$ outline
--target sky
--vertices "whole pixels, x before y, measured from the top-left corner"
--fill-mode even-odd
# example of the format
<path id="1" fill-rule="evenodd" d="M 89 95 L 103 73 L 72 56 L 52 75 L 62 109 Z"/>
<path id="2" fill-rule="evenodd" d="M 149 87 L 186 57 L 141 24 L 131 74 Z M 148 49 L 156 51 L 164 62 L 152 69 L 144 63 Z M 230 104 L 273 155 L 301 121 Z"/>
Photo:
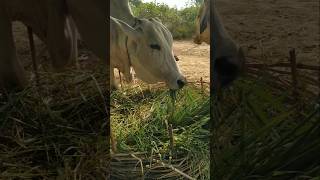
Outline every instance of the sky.
<path id="1" fill-rule="evenodd" d="M 186 2 L 190 1 L 188 0 L 141 0 L 144 2 L 153 2 L 155 1 L 160 3 L 164 3 L 168 5 L 170 7 L 177 7 L 179 9 L 183 8 L 185 6 Z"/>

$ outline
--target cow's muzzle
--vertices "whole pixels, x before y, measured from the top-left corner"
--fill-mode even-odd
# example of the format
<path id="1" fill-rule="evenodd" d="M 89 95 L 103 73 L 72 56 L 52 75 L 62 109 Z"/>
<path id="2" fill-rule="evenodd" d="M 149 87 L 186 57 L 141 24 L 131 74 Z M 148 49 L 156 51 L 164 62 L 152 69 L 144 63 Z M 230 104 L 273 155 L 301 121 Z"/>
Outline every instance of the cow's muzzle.
<path id="1" fill-rule="evenodd" d="M 233 56 L 225 56 L 216 58 L 214 62 L 214 66 L 213 83 L 214 89 L 218 88 L 222 88 L 226 87 L 232 83 L 244 70 L 245 59 L 244 56 L 243 52 L 241 48 L 239 48 L 238 51 L 237 56 L 231 57 Z"/>
<path id="2" fill-rule="evenodd" d="M 177 84 L 179 88 L 180 89 L 184 87 L 186 83 L 186 80 L 184 79 L 178 79 L 177 82 Z"/>

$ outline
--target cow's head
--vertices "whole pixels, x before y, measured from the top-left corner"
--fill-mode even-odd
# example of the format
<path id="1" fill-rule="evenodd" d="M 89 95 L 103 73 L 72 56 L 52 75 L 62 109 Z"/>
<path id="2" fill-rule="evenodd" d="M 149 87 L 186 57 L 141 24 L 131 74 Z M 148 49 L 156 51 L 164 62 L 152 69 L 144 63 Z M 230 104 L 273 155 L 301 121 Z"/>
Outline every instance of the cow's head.
<path id="1" fill-rule="evenodd" d="M 245 57 L 242 48 L 237 46 L 233 46 L 232 48 L 223 50 L 218 50 L 218 46 L 216 52 L 216 56 L 214 56 L 214 62 L 213 66 L 214 70 L 213 81 L 213 86 L 216 87 L 225 87 L 227 86 L 233 81 L 242 73 L 244 69 Z M 225 53 L 219 53 L 222 52 L 225 51 Z"/>
<path id="2" fill-rule="evenodd" d="M 136 19 L 136 23 L 134 29 L 127 26 L 125 26 L 124 30 L 128 37 L 127 46 L 129 58 L 132 66 L 136 73 L 137 77 L 147 83 L 165 82 L 169 88 L 174 90 L 182 88 L 185 84 L 186 80 L 180 71 L 176 63 L 174 55 L 172 50 L 173 40 L 172 36 L 168 29 L 157 19 Z"/>
<path id="3" fill-rule="evenodd" d="M 216 86 L 223 87 L 229 85 L 244 69 L 244 65 L 245 59 L 244 54 L 241 48 L 235 43 L 226 30 L 221 22 L 220 18 L 216 10 L 210 6 L 210 0 L 204 0 L 204 2 L 201 6 L 196 20 L 196 35 L 194 38 L 194 43 L 199 44 L 203 42 L 210 44 L 212 38 L 214 42 L 212 44 L 215 49 L 215 53 L 213 62 L 214 72 L 214 76 L 213 85 Z M 210 9 L 213 10 L 213 24 L 210 25 L 210 14 Z M 212 27 L 213 38 L 210 37 L 210 26 Z"/>
<path id="4" fill-rule="evenodd" d="M 196 24 L 196 33 L 193 40 L 195 44 L 200 44 L 203 42 L 210 44 L 210 5 L 208 0 L 205 0 L 203 4 L 201 6 L 198 13 L 195 24 Z"/>

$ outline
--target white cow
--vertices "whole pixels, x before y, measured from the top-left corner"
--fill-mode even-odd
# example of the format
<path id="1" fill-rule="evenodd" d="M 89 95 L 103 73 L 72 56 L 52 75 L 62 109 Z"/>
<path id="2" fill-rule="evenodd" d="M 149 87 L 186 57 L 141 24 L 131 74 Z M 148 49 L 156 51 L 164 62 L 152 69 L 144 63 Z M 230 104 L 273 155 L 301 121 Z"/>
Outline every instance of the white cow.
<path id="1" fill-rule="evenodd" d="M 118 44 L 119 48 L 111 51 L 112 61 L 117 61 L 122 63 L 128 67 L 121 68 L 129 70 L 131 65 L 132 66 L 138 78 L 150 84 L 158 82 L 165 82 L 170 89 L 177 89 L 181 88 L 185 85 L 186 81 L 179 69 L 175 61 L 175 58 L 172 49 L 173 39 L 170 32 L 159 20 L 154 18 L 150 19 L 141 19 L 134 17 L 131 11 L 128 0 L 111 0 L 111 15 L 114 19 L 111 21 L 117 21 L 117 31 L 113 30 L 115 33 L 122 34 L 120 40 L 112 37 L 110 38 L 120 42 L 110 42 L 111 44 Z M 127 57 L 126 63 L 122 62 L 126 55 Z M 124 32 L 116 32 L 121 29 Z M 124 54 L 119 52 L 128 52 Z M 125 74 L 129 75 L 126 71 Z M 114 34 L 110 35 L 114 37 Z"/>
<path id="2" fill-rule="evenodd" d="M 234 41 L 230 36 L 224 27 L 214 5 L 210 7 L 210 0 L 204 0 L 204 2 L 200 8 L 199 13 L 196 20 L 197 27 L 196 31 L 196 35 L 194 38 L 194 43 L 201 44 L 203 41 L 210 45 L 210 34 L 212 32 L 215 46 L 214 65 L 213 63 L 214 71 L 214 85 L 225 86 L 231 83 L 239 74 L 243 69 L 245 60 L 243 52 L 241 48 Z M 213 22 L 212 26 L 214 31 L 210 31 L 210 8 L 213 13 Z"/>
<path id="3" fill-rule="evenodd" d="M 27 84 L 27 78 L 26 73 L 17 58 L 13 38 L 11 21 L 20 21 L 31 28 L 40 39 L 46 43 L 54 67 L 59 70 L 66 66 L 76 54 L 76 44 L 74 44 L 74 33 L 70 26 L 70 22 L 67 17 L 70 16 L 74 21 L 83 39 L 90 49 L 100 58 L 106 60 L 107 54 L 105 49 L 107 40 L 106 35 L 107 30 L 106 22 L 107 0 L 27 0 L 1 0 L 0 5 L 0 87 L 8 89 L 15 88 L 24 88 Z M 92 29 L 96 30 L 92 34 Z"/>

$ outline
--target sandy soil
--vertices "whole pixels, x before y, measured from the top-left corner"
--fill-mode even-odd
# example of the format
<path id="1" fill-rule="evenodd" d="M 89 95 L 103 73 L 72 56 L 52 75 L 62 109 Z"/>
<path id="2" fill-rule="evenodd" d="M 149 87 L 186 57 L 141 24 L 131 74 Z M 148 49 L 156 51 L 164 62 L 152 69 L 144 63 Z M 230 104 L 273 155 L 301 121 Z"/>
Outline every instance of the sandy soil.
<path id="1" fill-rule="evenodd" d="M 317 0 L 236 0 L 216 0 L 217 9 L 220 13 L 223 21 L 230 34 L 240 45 L 244 47 L 246 51 L 246 55 L 250 58 L 256 59 L 268 63 L 287 60 L 289 49 L 296 48 L 297 56 L 297 61 L 309 64 L 320 63 L 319 57 L 320 55 L 320 33 L 319 6 L 320 2 Z"/>
<path id="2" fill-rule="evenodd" d="M 173 46 L 173 50 L 175 53 L 179 58 L 178 64 L 182 73 L 184 74 L 188 81 L 200 81 L 201 76 L 202 77 L 204 81 L 209 82 L 210 78 L 210 46 L 204 43 L 200 45 L 196 45 L 191 41 L 175 41 Z"/>

